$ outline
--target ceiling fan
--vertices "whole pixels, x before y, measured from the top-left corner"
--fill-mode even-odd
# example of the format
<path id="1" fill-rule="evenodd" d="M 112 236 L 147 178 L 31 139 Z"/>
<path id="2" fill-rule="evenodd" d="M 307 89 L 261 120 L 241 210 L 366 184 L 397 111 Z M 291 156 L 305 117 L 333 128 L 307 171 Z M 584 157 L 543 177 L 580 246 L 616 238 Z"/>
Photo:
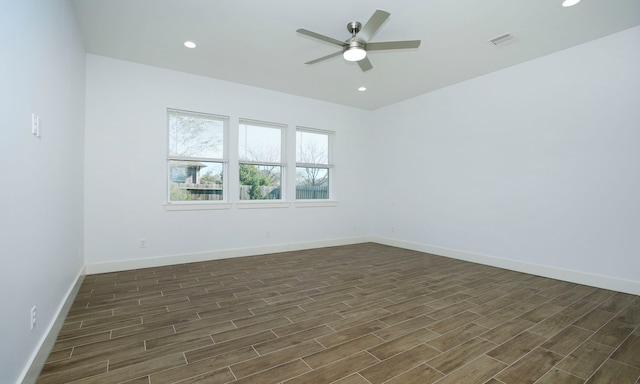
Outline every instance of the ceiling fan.
<path id="1" fill-rule="evenodd" d="M 383 42 L 368 42 L 389 17 L 390 13 L 377 9 L 364 26 L 359 21 L 354 21 L 347 24 L 347 29 L 353 36 L 347 40 L 342 41 L 304 29 L 297 29 L 298 33 L 330 43 L 342 47 L 342 50 L 319 58 L 305 63 L 309 65 L 313 64 L 338 56 L 342 54 L 346 61 L 357 61 L 362 71 L 367 71 L 373 68 L 371 63 L 367 57 L 367 51 L 399 49 L 418 48 L 421 42 L 420 40 L 397 41 Z"/>

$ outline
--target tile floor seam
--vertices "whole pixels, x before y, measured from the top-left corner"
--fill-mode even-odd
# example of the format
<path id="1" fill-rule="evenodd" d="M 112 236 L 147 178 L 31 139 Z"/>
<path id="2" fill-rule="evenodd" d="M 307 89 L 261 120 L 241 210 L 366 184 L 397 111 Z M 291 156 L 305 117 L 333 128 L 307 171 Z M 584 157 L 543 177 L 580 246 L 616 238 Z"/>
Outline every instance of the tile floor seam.
<path id="1" fill-rule="evenodd" d="M 301 357 L 297 358 L 299 359 L 303 362 L 302 363 L 306 365 L 310 370 L 310 372 L 314 370 L 304 359 L 304 358 L 312 355 L 314 353 Z"/>
<path id="2" fill-rule="evenodd" d="M 563 359 L 556 364 L 556 366 L 557 366 L 562 363 L 565 359 L 569 358 L 573 353 L 579 349 L 585 344 L 588 342 L 597 344 L 606 347 L 612 348 L 612 350 L 610 354 L 603 360 L 603 365 L 606 360 L 610 359 L 613 354 L 617 351 L 617 348 L 612 347 L 598 342 L 590 339 L 597 331 L 594 331 L 586 330 L 592 332 L 591 335 L 584 340 L 580 343 L 574 348 L 565 355 Z"/>
<path id="3" fill-rule="evenodd" d="M 558 355 L 563 357 L 559 360 L 546 371 L 535 380 L 534 383 L 541 379 L 543 377 L 549 372 L 553 369 L 557 367 L 560 362 L 564 360 L 564 358 L 569 355 L 564 355 L 550 350 L 541 346 L 543 343 L 532 349 L 527 353 L 517 360 L 515 361 L 507 367 L 506 366 L 505 370 L 515 365 L 526 357 L 534 352 L 538 349 L 541 349 L 550 353 L 551 353 Z M 498 373 L 496 373 L 497 377 Z"/>
<path id="4" fill-rule="evenodd" d="M 605 361 L 609 360 L 613 360 L 619 363 L 632 368 L 640 370 L 640 366 L 635 366 L 614 358 L 613 356 L 618 350 L 618 348 L 615 348 L 607 358 Z M 619 345 L 619 346 L 623 345 L 625 341 L 629 338 L 630 338 L 633 333 L 630 333 Z"/>
<path id="5" fill-rule="evenodd" d="M 481 355 L 482 356 L 486 356 L 486 357 L 496 361 L 497 362 L 507 365 L 505 369 L 512 365 L 507 363 L 506 363 L 496 358 L 486 354 L 486 352 Z M 498 373 L 494 374 L 497 375 Z"/>
<path id="6" fill-rule="evenodd" d="M 436 384 L 437 382 L 442 380 L 448 377 L 448 374 L 436 368 L 432 365 L 427 362 L 429 361 L 422 363 L 424 364 L 428 367 L 432 369 L 436 372 L 442 375 L 443 377 L 437 380 L 432 384 Z M 439 356 L 436 356 L 433 358 L 437 358 Z"/>
<path id="7" fill-rule="evenodd" d="M 635 298 L 635 299 L 631 301 L 621 309 L 617 312 L 615 314 L 611 320 L 615 319 L 616 318 L 623 312 L 633 304 L 633 302 L 637 300 L 637 298 Z"/>
<path id="8" fill-rule="evenodd" d="M 491 359 L 496 361 L 505 365 L 505 367 L 501 370 L 493 374 L 491 378 L 499 382 L 499 383 L 503 383 L 503 381 L 497 379 L 497 376 L 504 372 L 512 366 L 514 364 L 509 364 L 502 361 L 486 354 L 486 352 L 482 355 L 484 356 Z"/>
<path id="9" fill-rule="evenodd" d="M 356 372 L 358 372 L 358 373 L 368 368 L 385 361 L 387 359 L 383 360 L 382 360 L 373 355 L 369 352 L 366 350 L 361 350 L 360 352 L 356 353 L 356 355 L 362 353 L 364 353 L 370 356 L 377 361 L 375 363 L 363 368 Z M 347 358 L 349 357 L 344 358 L 346 359 Z M 345 360 L 344 359 L 340 359 L 343 360 Z"/>
<path id="10" fill-rule="evenodd" d="M 356 376 L 360 378 L 366 382 L 368 384 L 374 384 L 372 383 L 357 372 L 356 372 L 351 375 L 345 377 Z M 339 382 L 344 379 L 346 378 L 344 377 L 342 378 L 340 378 L 337 380 L 332 381 L 330 384 L 334 384 Z"/>
<path id="11" fill-rule="evenodd" d="M 502 372 L 515 365 L 520 361 L 524 360 L 525 358 L 531 354 L 538 348 L 545 349 L 539 346 L 538 344 L 538 346 L 530 350 L 526 353 L 515 360 L 510 364 L 506 364 L 505 362 L 501 362 L 507 365 L 501 372 Z M 498 360 L 488 355 L 487 356 L 495 360 Z M 498 373 L 497 373 L 493 376 L 497 376 L 500 374 Z"/>
<path id="12" fill-rule="evenodd" d="M 545 375 L 555 369 L 571 376 L 577 378 L 575 379 L 584 380 L 585 383 L 587 381 L 583 379 L 582 378 L 575 375 L 558 367 L 558 365 L 556 365 L 548 370 L 546 373 L 533 383 L 534 384 L 538 383 L 539 381 L 543 379 Z"/>
<path id="13" fill-rule="evenodd" d="M 404 371 L 403 371 L 396 375 L 392 377 L 391 377 L 384 381 L 379 384 L 384 384 L 416 368 L 420 366 L 421 365 L 425 364 L 425 361 L 421 361 L 423 362 L 418 363 L 414 366 L 412 366 Z M 359 370 L 358 374 L 360 372 Z"/>
<path id="14" fill-rule="evenodd" d="M 328 324 L 323 324 L 325 325 L 333 331 L 333 333 L 337 333 L 341 331 L 336 330 L 335 328 Z M 343 320 L 345 318 L 341 316 Z M 334 313 L 336 312 L 331 312 Z M 340 316 L 339 313 L 338 315 Z"/>
<path id="15" fill-rule="evenodd" d="M 495 349 L 496 348 L 500 346 L 505 343 L 497 344 L 496 344 L 490 340 L 489 340 L 485 338 L 480 335 L 475 337 L 478 339 L 480 339 L 487 342 L 495 345 Z"/>
<path id="16" fill-rule="evenodd" d="M 231 368 L 231 366 L 230 366 L 225 367 L 229 370 L 234 379 L 233 381 L 239 380 L 239 379 L 235 373 Z M 185 380 L 180 380 L 183 381 Z M 221 367 L 220 369 L 222 369 Z M 178 382 L 177 384 L 179 384 Z"/>
<path id="17" fill-rule="evenodd" d="M 585 380 L 584 382 L 587 383 L 605 364 L 609 359 L 611 355 L 610 353 L 609 357 L 605 358 L 591 373 Z"/>

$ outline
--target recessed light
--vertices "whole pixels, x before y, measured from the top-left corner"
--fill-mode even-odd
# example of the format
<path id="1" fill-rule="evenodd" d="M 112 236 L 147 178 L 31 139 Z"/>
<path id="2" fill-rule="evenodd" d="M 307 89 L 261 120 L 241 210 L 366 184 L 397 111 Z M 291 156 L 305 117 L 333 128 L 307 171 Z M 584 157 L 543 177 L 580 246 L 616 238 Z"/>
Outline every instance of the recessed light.
<path id="1" fill-rule="evenodd" d="M 574 5 L 575 5 L 581 1 L 579 0 L 564 0 L 562 4 L 563 7 L 570 7 Z"/>
<path id="2" fill-rule="evenodd" d="M 362 86 L 358 88 L 358 91 L 363 92 L 367 90 L 367 88 L 363 86 Z"/>
<path id="3" fill-rule="evenodd" d="M 196 46 L 196 44 L 192 41 L 186 41 L 184 44 L 185 47 L 190 48 L 195 48 Z"/>

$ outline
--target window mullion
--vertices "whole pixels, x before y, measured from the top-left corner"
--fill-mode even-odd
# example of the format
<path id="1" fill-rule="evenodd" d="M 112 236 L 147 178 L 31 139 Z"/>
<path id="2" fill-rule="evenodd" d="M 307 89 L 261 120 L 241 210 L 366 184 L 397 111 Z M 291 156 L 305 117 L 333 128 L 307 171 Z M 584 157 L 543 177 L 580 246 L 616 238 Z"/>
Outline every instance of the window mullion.
<path id="1" fill-rule="evenodd" d="M 207 162 L 211 162 L 226 163 L 227 161 L 226 159 L 214 158 L 193 157 L 177 156 L 168 156 L 169 161 L 170 160 L 183 161 L 194 161 Z"/>
<path id="2" fill-rule="evenodd" d="M 255 165 L 274 166 L 286 167 L 286 163 L 274 162 L 264 162 L 258 161 L 244 160 L 240 160 L 239 163 L 242 164 Z"/>
<path id="3" fill-rule="evenodd" d="M 335 166 L 332 164 L 326 164 L 308 163 L 296 163 L 297 168 L 298 167 L 313 168 L 332 168 Z"/>

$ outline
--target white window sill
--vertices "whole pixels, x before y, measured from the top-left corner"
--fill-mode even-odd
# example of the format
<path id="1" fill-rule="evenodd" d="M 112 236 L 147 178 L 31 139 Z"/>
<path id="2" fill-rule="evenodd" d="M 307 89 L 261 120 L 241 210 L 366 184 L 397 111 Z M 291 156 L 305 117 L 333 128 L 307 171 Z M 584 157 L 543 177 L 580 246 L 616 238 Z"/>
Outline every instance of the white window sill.
<path id="1" fill-rule="evenodd" d="M 235 206 L 239 209 L 252 209 L 273 208 L 289 208 L 292 204 L 289 202 L 282 202 L 266 201 L 255 201 L 237 202 Z"/>
<path id="2" fill-rule="evenodd" d="M 178 211 L 201 210 L 218 210 L 229 209 L 232 207 L 232 203 L 168 203 L 163 205 L 166 211 Z"/>
<path id="3" fill-rule="evenodd" d="M 294 204 L 296 208 L 319 207 L 334 207 L 338 205 L 338 201 L 334 200 L 299 200 L 294 203 Z"/>
<path id="4" fill-rule="evenodd" d="M 255 209 L 278 208 L 288 208 L 292 206 L 292 204 L 297 208 L 324 207 L 334 207 L 338 205 L 338 201 L 334 200 L 299 200 L 292 203 L 279 201 L 280 202 L 268 201 L 256 201 L 236 202 L 235 205 L 238 209 Z M 194 202 L 192 203 L 168 203 L 164 204 L 165 211 L 181 211 L 204 210 L 220 210 L 231 209 L 235 203 L 226 202 L 214 203 L 206 203 Z"/>

